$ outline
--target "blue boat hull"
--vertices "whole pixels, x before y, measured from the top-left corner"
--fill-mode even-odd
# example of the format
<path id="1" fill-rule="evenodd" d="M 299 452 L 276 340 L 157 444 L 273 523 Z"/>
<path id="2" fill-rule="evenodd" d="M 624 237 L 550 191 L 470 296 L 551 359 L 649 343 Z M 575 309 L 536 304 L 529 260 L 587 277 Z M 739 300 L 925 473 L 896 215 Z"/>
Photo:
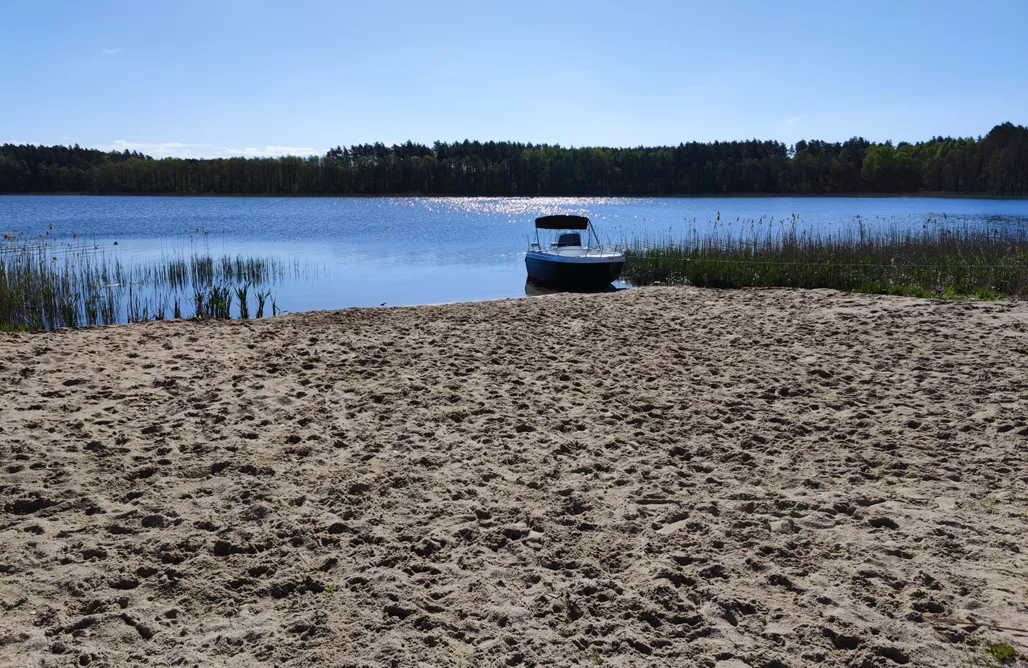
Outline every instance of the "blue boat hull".
<path id="1" fill-rule="evenodd" d="M 529 278 L 540 284 L 566 288 L 583 289 L 601 288 L 609 285 L 618 279 L 624 266 L 624 259 L 607 262 L 576 263 L 552 261 L 528 256 L 525 261 Z"/>

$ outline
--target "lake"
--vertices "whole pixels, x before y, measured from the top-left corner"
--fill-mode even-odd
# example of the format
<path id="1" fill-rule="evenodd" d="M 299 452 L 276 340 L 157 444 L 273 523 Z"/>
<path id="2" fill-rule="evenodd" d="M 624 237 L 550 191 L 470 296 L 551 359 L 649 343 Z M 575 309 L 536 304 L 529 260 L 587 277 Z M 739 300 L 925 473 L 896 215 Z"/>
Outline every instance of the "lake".
<path id="1" fill-rule="evenodd" d="M 985 222 L 995 226 L 1028 217 L 1028 200 L 952 199 L 906 197 L 886 198 L 231 198 L 227 197 L 0 196 L 0 232 L 44 233 L 52 225 L 56 234 L 84 237 L 126 264 L 184 251 L 206 250 L 214 254 L 271 255 L 298 269 L 272 287 L 279 306 L 289 312 L 359 306 L 406 305 L 517 297 L 526 295 L 525 252 L 535 216 L 556 213 L 584 214 L 591 218 L 605 242 L 613 243 L 634 238 L 660 239 L 706 229 L 717 221 L 744 235 L 756 225 L 795 225 L 807 230 L 823 232 L 852 229 L 858 225 L 919 228 L 930 220 Z"/>

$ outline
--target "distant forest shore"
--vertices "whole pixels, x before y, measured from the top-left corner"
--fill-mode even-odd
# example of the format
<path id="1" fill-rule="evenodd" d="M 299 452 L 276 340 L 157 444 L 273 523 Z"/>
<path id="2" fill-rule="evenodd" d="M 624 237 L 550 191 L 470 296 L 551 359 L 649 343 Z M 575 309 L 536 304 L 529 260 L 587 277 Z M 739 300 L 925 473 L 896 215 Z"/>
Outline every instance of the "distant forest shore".
<path id="1" fill-rule="evenodd" d="M 431 147 L 411 142 L 389 146 L 379 143 L 333 148 L 322 156 L 267 158 L 157 159 L 135 152 L 107 152 L 75 146 L 0 145 L 0 193 L 160 195 L 289 196 L 712 196 L 837 196 L 1028 197 L 1028 127 L 1003 122 L 981 138 L 937 137 L 923 143 L 875 143 L 856 137 L 844 142 L 800 141 L 791 146 L 775 141 L 692 142 L 671 146 L 627 148 L 588 147 L 578 148 L 510 142 L 435 142 Z"/>

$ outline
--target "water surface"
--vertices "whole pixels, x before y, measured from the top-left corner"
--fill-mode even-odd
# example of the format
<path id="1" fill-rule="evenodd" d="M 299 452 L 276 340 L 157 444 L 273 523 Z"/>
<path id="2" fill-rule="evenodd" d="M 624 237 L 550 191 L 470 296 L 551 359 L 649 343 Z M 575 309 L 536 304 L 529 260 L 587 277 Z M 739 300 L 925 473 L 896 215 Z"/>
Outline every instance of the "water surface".
<path id="1" fill-rule="evenodd" d="M 941 220 L 1001 225 L 1028 216 L 1028 200 L 893 198 L 285 198 L 61 196 L 1 196 L 0 201 L 0 232 L 44 233 L 52 224 L 56 233 L 80 235 L 127 263 L 186 250 L 271 255 L 306 269 L 273 286 L 279 306 L 290 311 L 343 308 L 352 306 L 405 305 L 514 297 L 526 295 L 524 255 L 536 216 L 555 213 L 575 213 L 590 216 L 604 241 L 611 244 L 633 238 L 671 238 L 719 224 L 742 235 L 771 226 L 794 226 L 820 232 L 852 229 L 859 225 L 918 229 L 928 221 Z"/>

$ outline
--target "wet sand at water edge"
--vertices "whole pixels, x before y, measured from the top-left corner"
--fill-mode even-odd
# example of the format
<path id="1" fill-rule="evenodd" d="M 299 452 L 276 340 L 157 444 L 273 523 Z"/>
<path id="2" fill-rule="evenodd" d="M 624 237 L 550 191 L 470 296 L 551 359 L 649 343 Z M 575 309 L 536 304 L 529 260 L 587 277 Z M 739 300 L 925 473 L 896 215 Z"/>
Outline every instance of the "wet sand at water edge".
<path id="1" fill-rule="evenodd" d="M 572 295 L 453 305 L 312 313 L 246 322 L 166 322 L 42 334 L 0 334 L 0 666 L 708 666 L 712 667 L 984 665 L 986 643 L 1003 641 L 1028 653 L 1028 591 L 1028 304 L 944 302 L 820 291 L 645 288 L 610 294 Z"/>

